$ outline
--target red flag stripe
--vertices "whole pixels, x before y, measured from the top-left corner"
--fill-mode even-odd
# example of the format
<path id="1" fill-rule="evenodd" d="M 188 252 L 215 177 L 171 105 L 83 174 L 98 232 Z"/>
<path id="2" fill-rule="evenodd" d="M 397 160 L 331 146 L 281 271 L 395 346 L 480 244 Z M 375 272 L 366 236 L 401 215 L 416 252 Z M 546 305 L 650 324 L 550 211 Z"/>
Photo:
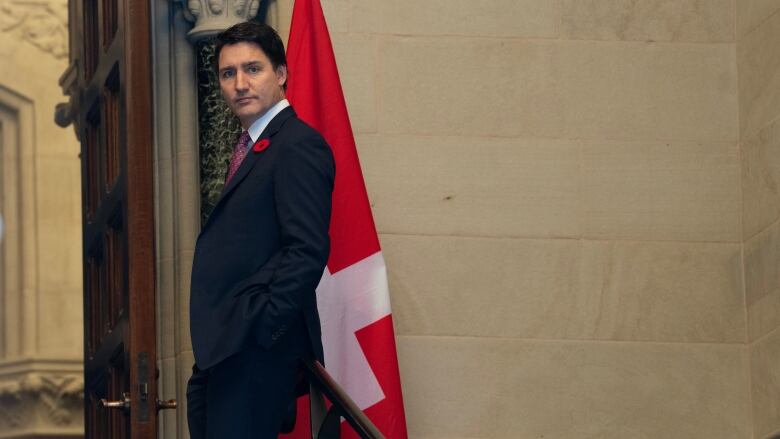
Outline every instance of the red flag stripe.
<path id="1" fill-rule="evenodd" d="M 320 132 L 333 150 L 337 168 L 330 233 L 331 241 L 331 252 L 328 263 L 329 270 L 333 274 L 377 252 L 380 248 L 354 140 L 330 39 L 319 1 L 295 1 L 287 53 L 289 70 L 287 97 L 294 107 L 299 117 Z"/>

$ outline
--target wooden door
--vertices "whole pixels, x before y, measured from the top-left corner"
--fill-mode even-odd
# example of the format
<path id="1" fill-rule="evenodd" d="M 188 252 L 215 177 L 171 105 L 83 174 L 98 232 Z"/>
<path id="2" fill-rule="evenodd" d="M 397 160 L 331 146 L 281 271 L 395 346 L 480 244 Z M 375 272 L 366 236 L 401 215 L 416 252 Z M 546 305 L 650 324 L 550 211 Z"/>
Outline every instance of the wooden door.
<path id="1" fill-rule="evenodd" d="M 81 143 L 83 226 L 84 307 L 85 410 L 86 439 L 155 438 L 157 430 L 157 400 L 155 330 L 153 172 L 152 93 L 149 0 L 70 0 L 71 65 L 61 81 L 71 96 L 70 115 Z"/>

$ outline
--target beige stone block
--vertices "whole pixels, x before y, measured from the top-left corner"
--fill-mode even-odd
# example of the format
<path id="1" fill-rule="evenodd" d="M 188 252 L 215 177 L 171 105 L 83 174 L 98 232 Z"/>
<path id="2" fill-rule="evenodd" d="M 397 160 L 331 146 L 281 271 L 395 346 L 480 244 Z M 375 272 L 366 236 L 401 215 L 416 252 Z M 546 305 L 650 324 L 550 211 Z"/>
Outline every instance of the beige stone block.
<path id="1" fill-rule="evenodd" d="M 375 136 L 359 136 L 358 141 L 361 161 L 379 232 L 497 236 L 579 237 L 578 199 L 579 195 L 579 147 L 576 141 L 462 137 Z"/>
<path id="2" fill-rule="evenodd" d="M 80 145 L 75 136 L 75 130 L 72 125 L 65 128 L 61 128 L 55 125 L 53 119 L 54 107 L 59 103 L 66 101 L 64 95 L 59 101 L 54 99 L 49 99 L 50 102 L 39 100 L 35 101 L 35 106 L 38 111 L 44 115 L 36 114 L 36 136 L 38 143 L 34 154 L 38 157 L 58 158 L 71 161 L 79 162 Z M 44 109 L 48 110 L 50 107 L 52 111 L 43 111 Z M 62 96 L 60 89 L 58 96 Z"/>
<path id="3" fill-rule="evenodd" d="M 173 175 L 173 162 L 169 158 L 155 163 L 155 232 L 156 259 L 173 259 L 175 250 L 176 240 L 175 241 L 176 233 L 175 229 L 176 209 Z"/>
<path id="4" fill-rule="evenodd" d="M 178 172 L 176 184 L 176 206 L 174 211 L 176 216 L 177 249 L 194 253 L 195 244 L 201 229 L 200 194 L 199 180 L 196 173 L 200 166 L 197 152 L 179 153 L 175 161 Z M 192 173 L 183 173 L 189 171 L 195 171 Z"/>
<path id="5" fill-rule="evenodd" d="M 498 0 L 477 2 L 465 0 L 429 0 L 425 1 L 405 0 L 386 1 L 380 0 L 362 0 L 353 2 L 351 25 L 352 31 L 371 33 L 410 35 L 483 36 L 498 37 L 547 38 L 557 38 L 560 26 L 560 0 Z"/>
<path id="6" fill-rule="evenodd" d="M 767 19 L 773 14 L 780 9 L 780 1 L 776 0 L 736 0 L 736 12 L 737 34 L 739 38 L 753 30 Z"/>
<path id="7" fill-rule="evenodd" d="M 737 72 L 733 44 L 683 44 L 569 41 L 563 44 L 560 56 L 565 66 L 559 88 L 564 97 L 566 136 L 595 139 L 726 141 L 737 141 Z M 551 114 L 542 107 L 541 112 L 548 118 Z"/>
<path id="8" fill-rule="evenodd" d="M 748 306 L 747 310 L 748 330 L 748 336 L 750 340 L 756 340 L 762 336 L 780 327 L 780 287 L 773 290 L 761 293 L 751 298 L 752 302 Z"/>
<path id="9" fill-rule="evenodd" d="M 570 39 L 598 40 L 665 41 L 700 42 L 734 42 L 734 0 L 563 0 L 562 25 L 562 34 Z"/>
<path id="10" fill-rule="evenodd" d="M 185 349 L 177 353 L 177 364 L 180 369 L 179 372 L 179 376 L 182 381 L 180 387 L 180 389 L 186 388 L 186 384 L 190 377 L 192 373 L 192 366 L 195 364 L 194 353 L 191 349 L 187 350 Z"/>
<path id="11" fill-rule="evenodd" d="M 368 35 L 356 35 L 332 34 L 332 43 L 338 66 L 340 78 L 354 134 L 355 133 L 373 132 L 377 131 L 376 92 L 376 42 L 375 37 Z"/>
<path id="12" fill-rule="evenodd" d="M 780 116 L 780 56 L 776 55 L 780 52 L 780 13 L 776 13 L 738 42 L 737 49 L 737 55 L 739 74 L 739 119 L 742 138 L 748 138 L 750 134 L 758 131 Z"/>
<path id="13" fill-rule="evenodd" d="M 179 414 L 178 418 L 179 436 L 173 436 L 187 439 L 190 437 L 186 417 L 187 409 L 186 390 L 189 379 L 192 375 L 192 367 L 194 363 L 194 355 L 192 350 L 186 350 L 179 353 L 177 357 L 178 378 L 178 387 L 177 392 L 179 404 L 177 411 Z"/>
<path id="14" fill-rule="evenodd" d="M 739 153 L 735 143 L 724 143 L 584 141 L 582 155 L 583 159 L 582 206 L 583 235 L 588 238 L 611 239 L 709 241 L 741 242 L 740 209 L 741 202 Z"/>
<path id="15" fill-rule="evenodd" d="M 36 157 L 36 170 L 35 189 L 21 194 L 31 199 L 35 195 L 37 220 L 38 257 L 35 263 L 39 264 L 37 284 L 42 288 L 49 289 L 69 289 L 80 290 L 82 285 L 82 232 L 81 209 L 81 179 L 80 164 L 76 158 L 46 157 Z M 22 245 L 35 245 L 27 242 Z M 28 222 L 28 226 L 36 226 Z"/>
<path id="16" fill-rule="evenodd" d="M 780 221 L 768 229 L 746 242 L 744 246 L 745 286 L 749 340 L 755 340 L 780 326 Z"/>
<path id="17" fill-rule="evenodd" d="M 55 229 L 56 225 L 55 221 L 45 223 L 41 220 L 38 232 L 39 244 L 39 251 L 37 260 L 38 286 L 47 289 L 64 289 L 81 290 L 83 273 L 83 251 L 80 228 L 63 226 L 59 230 Z"/>
<path id="18" fill-rule="evenodd" d="M 194 254 L 194 250 L 183 250 L 179 252 L 179 260 L 176 264 L 179 268 L 177 272 L 177 282 L 178 306 L 177 310 L 178 316 L 177 325 L 180 336 L 177 349 L 182 350 L 192 350 L 190 331 L 189 307 L 190 301 L 191 267 Z"/>
<path id="19" fill-rule="evenodd" d="M 156 274 L 157 278 L 156 285 L 156 305 L 158 317 L 157 322 L 158 343 L 160 344 L 157 349 L 162 359 L 172 358 L 175 354 L 175 342 L 176 324 L 178 312 L 176 308 L 175 273 L 175 265 L 173 259 L 158 259 L 156 262 Z"/>
<path id="20" fill-rule="evenodd" d="M 36 195 L 38 219 L 45 222 L 55 220 L 59 222 L 60 226 L 71 227 L 77 226 L 81 229 L 81 166 L 77 157 L 64 158 L 60 157 L 46 157 L 36 156 L 36 163 L 35 188 L 30 188 L 29 195 Z M 62 234 L 62 228 L 58 231 Z"/>
<path id="21" fill-rule="evenodd" d="M 29 346 L 31 351 L 44 358 L 64 358 L 83 359 L 83 301 L 81 288 L 71 289 L 58 288 L 53 290 L 41 289 L 37 290 L 37 313 L 28 317 L 34 317 L 35 322 L 27 322 L 24 329 L 27 334 L 31 331 L 38 335 L 34 346 Z"/>
<path id="22" fill-rule="evenodd" d="M 186 412 L 181 411 L 184 404 L 183 400 L 177 396 L 177 390 L 178 384 L 177 380 L 176 359 L 174 358 L 161 359 L 163 360 L 158 359 L 158 365 L 160 373 L 160 378 L 158 381 L 158 393 L 157 397 L 161 400 L 176 399 L 179 405 L 176 410 L 159 410 L 158 427 L 160 438 L 176 438 L 181 436 L 177 435 L 178 425 L 177 417 L 182 416 L 186 416 Z"/>
<path id="23" fill-rule="evenodd" d="M 411 438 L 603 438 L 607 439 L 704 438 L 749 438 L 747 349 L 737 345 L 552 342 L 484 338 L 399 337 L 398 344 L 407 419 Z"/>
<path id="24" fill-rule="evenodd" d="M 597 339 L 745 343 L 745 322 L 743 303 L 741 244 L 584 241 L 581 256 L 580 284 L 575 303 L 569 303 L 569 310 L 560 312 L 560 316 L 570 319 L 569 328 L 580 326 L 579 337 Z"/>
<path id="25" fill-rule="evenodd" d="M 776 330 L 765 337 L 755 342 L 750 345 L 751 389 L 753 416 L 754 438 L 768 438 L 770 434 L 780 433 L 780 369 L 778 365 L 780 361 L 780 330 Z"/>
<path id="26" fill-rule="evenodd" d="M 321 4 L 328 27 L 329 32 L 333 37 L 333 33 L 341 32 L 345 33 L 349 31 L 349 24 L 351 4 L 351 0 L 321 0 Z"/>
<path id="27" fill-rule="evenodd" d="M 550 41 L 532 41 L 450 38 L 410 38 L 382 37 L 379 41 L 378 93 L 379 133 L 407 133 L 432 135 L 560 137 L 563 132 L 563 102 L 560 78 L 560 57 L 557 43 Z"/>
<path id="28" fill-rule="evenodd" d="M 569 240 L 532 240 L 380 235 L 388 269 L 391 295 L 397 332 L 406 335 L 446 335 L 551 339 L 649 340 L 656 341 L 745 342 L 745 334 L 740 251 L 740 244 L 653 243 L 645 242 L 600 242 Z"/>
<path id="29" fill-rule="evenodd" d="M 185 174 L 184 177 L 177 175 L 176 186 L 176 195 L 185 198 L 189 195 L 198 194 L 198 197 L 193 197 L 189 200 L 185 200 L 177 199 L 175 214 L 177 218 L 197 218 L 196 224 L 200 224 L 200 190 L 199 181 L 196 174 Z M 200 230 L 200 226 L 196 226 L 194 230 L 177 230 L 179 241 L 176 246 L 176 249 L 194 251 L 195 247 L 196 238 Z M 186 152 L 177 155 L 174 160 L 178 169 L 191 170 L 201 169 L 194 164 L 198 163 L 197 153 Z M 184 220 L 178 219 L 176 223 L 184 223 Z M 180 236 L 185 233 L 191 236 Z"/>
<path id="30" fill-rule="evenodd" d="M 546 338 L 565 335 L 571 320 L 579 319 L 575 304 L 578 293 L 576 289 L 579 257 L 579 243 L 575 240 L 531 240 L 381 235 L 383 250 L 387 263 L 394 318 L 398 334 L 423 335 L 447 335 Z"/>
<path id="31" fill-rule="evenodd" d="M 752 237 L 780 218 L 780 119 L 741 143 L 743 200 L 743 235 L 746 240 Z"/>

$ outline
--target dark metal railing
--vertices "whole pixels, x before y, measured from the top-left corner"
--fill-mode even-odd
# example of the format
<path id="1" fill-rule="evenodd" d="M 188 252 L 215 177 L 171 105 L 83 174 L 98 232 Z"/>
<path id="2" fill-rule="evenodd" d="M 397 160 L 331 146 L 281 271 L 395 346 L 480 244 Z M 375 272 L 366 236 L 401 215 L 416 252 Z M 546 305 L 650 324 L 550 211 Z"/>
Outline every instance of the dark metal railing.
<path id="1" fill-rule="evenodd" d="M 364 439 L 384 439 L 383 435 L 349 396 L 329 374 L 321 363 L 315 360 L 303 361 L 304 373 L 308 379 L 310 388 L 311 432 L 313 439 L 340 439 L 341 418 L 344 418 L 359 436 Z M 332 405 L 328 408 L 325 402 L 325 397 Z"/>

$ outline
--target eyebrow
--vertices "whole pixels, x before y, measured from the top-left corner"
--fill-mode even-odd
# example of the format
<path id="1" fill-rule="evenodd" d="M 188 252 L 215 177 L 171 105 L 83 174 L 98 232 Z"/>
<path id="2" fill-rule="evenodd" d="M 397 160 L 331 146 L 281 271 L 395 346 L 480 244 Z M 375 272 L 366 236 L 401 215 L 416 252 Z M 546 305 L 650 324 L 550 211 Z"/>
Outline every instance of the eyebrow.
<path id="1" fill-rule="evenodd" d="M 259 60 L 251 60 L 240 65 L 244 68 L 257 65 L 258 66 L 262 66 L 263 62 Z M 231 69 L 235 69 L 235 66 L 231 65 L 229 65 L 219 69 L 220 73 L 227 70 Z"/>

